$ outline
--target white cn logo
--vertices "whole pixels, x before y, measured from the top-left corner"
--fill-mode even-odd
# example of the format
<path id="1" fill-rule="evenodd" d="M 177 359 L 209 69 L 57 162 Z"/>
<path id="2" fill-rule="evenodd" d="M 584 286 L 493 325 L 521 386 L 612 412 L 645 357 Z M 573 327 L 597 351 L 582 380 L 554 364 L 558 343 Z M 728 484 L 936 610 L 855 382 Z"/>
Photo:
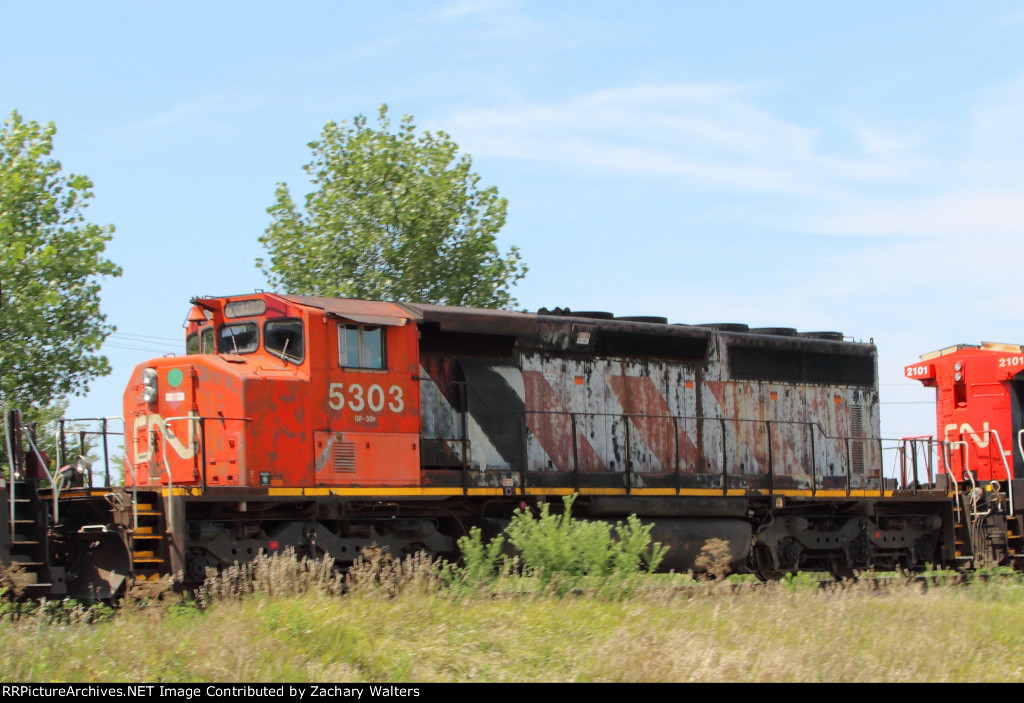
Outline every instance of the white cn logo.
<path id="1" fill-rule="evenodd" d="M 978 435 L 969 423 L 964 423 L 959 426 L 955 423 L 945 425 L 945 436 L 946 442 L 967 436 L 980 448 L 984 448 L 988 446 L 990 440 L 989 423 L 984 421 L 982 432 Z M 959 428 L 959 434 L 956 433 Z"/>

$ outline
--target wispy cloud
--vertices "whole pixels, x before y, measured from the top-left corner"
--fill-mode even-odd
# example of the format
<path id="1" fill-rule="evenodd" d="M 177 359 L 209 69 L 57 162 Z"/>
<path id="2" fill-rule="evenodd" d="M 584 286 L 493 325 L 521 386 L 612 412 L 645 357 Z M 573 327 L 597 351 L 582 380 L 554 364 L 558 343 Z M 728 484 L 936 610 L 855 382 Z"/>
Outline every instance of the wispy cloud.
<path id="1" fill-rule="evenodd" d="M 827 129 L 840 132 L 853 147 L 845 152 L 827 151 L 822 127 L 801 124 L 776 116 L 757 103 L 759 87 L 725 83 L 680 83 L 606 89 L 551 102 L 521 101 L 499 106 L 460 111 L 445 120 L 473 153 L 545 161 L 614 172 L 675 174 L 693 184 L 742 190 L 827 197 L 831 190 L 837 198 L 848 184 L 904 179 L 929 163 L 919 152 L 920 143 L 901 134 L 892 134 L 862 121 L 852 127 L 838 122 Z"/>
<path id="2" fill-rule="evenodd" d="M 470 153 L 513 159 L 542 161 L 612 178 L 624 173 L 661 177 L 681 192 L 712 188 L 718 191 L 791 198 L 794 206 L 785 226 L 801 232 L 836 234 L 943 236 L 983 232 L 1005 235 L 1024 235 L 1024 186 L 1018 178 L 1024 164 L 1024 80 L 994 90 L 962 114 L 960 133 L 952 139 L 940 139 L 926 126 L 888 126 L 857 115 L 839 114 L 830 122 L 804 123 L 784 118 L 763 106 L 770 101 L 761 86 L 730 83 L 653 84 L 601 90 L 548 102 L 521 100 L 502 105 L 455 112 L 444 121 Z"/>
<path id="3" fill-rule="evenodd" d="M 187 139 L 195 140 L 198 135 L 223 135 L 236 132 L 239 128 L 239 114 L 251 114 L 272 107 L 272 103 L 265 95 L 228 92 L 228 93 L 199 95 L 181 100 L 158 113 L 129 123 L 118 129 L 125 139 L 151 141 L 156 144 Z"/>
<path id="4" fill-rule="evenodd" d="M 863 198 L 859 203 L 848 209 L 804 218 L 801 225 L 801 230 L 837 234 L 866 234 L 944 236 L 969 234 L 976 237 L 982 233 L 1024 235 L 1024 187 L 1017 190 L 987 190 L 950 188 L 944 192 L 921 198 L 906 198 L 898 200 L 883 198 Z"/>
<path id="5" fill-rule="evenodd" d="M 462 19 L 468 17 L 506 17 L 513 14 L 518 15 L 518 9 L 521 3 L 514 0 L 458 0 L 441 5 L 429 15 L 439 19 Z"/>

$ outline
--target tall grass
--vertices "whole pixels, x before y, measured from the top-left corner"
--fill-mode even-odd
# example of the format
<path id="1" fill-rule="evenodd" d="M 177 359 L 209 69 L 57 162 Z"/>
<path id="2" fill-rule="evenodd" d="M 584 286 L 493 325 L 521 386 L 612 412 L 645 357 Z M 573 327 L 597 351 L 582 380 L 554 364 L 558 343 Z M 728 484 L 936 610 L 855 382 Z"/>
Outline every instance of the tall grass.
<path id="1" fill-rule="evenodd" d="M 1024 681 L 1020 633 L 1024 628 L 1024 585 L 1010 578 L 976 583 L 968 587 L 923 587 L 903 581 L 882 591 L 865 582 L 823 590 L 797 579 L 738 591 L 725 582 L 705 582 L 689 588 L 666 586 L 656 577 L 629 599 L 610 599 L 595 591 L 559 597 L 548 591 L 495 599 L 491 590 L 422 589 L 423 577 L 386 570 L 340 597 L 311 589 L 297 595 L 273 595 L 261 587 L 241 597 L 216 599 L 207 609 L 135 607 L 104 623 L 50 625 L 40 617 L 0 623 L 0 661 L 7 681 L 278 681 L 427 682 L 603 681 L 622 682 L 705 681 Z"/>
<path id="2" fill-rule="evenodd" d="M 125 606 L 117 617 L 67 601 L 36 604 L 7 603 L 0 611 L 0 662 L 7 681 L 229 682 L 234 681 L 304 682 L 737 681 L 1023 681 L 1024 583 L 1017 577 L 981 580 L 968 587 L 947 586 L 935 575 L 927 581 L 898 580 L 882 590 L 869 581 L 822 588 L 805 574 L 773 584 L 739 586 L 723 578 L 729 561 L 728 543 L 709 540 L 703 551 L 704 567 L 718 579 L 695 581 L 642 573 L 659 554 L 640 529 L 588 533 L 590 547 L 575 549 L 559 544 L 573 525 L 568 501 L 563 515 L 523 513 L 509 533 L 519 555 L 508 557 L 500 540 L 484 543 L 478 530 L 461 543 L 464 563 L 455 565 L 421 555 L 398 557 L 369 548 L 344 575 L 329 560 L 311 561 L 288 552 L 209 574 L 196 599 L 173 603 L 140 600 Z M 614 542 L 627 545 L 636 559 L 616 562 Z"/>

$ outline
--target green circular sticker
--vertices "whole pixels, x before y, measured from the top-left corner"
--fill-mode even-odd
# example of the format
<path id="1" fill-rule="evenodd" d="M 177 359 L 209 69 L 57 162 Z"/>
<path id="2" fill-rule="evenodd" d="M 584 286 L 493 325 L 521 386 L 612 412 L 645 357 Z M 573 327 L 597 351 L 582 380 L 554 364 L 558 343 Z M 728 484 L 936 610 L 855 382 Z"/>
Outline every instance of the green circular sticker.
<path id="1" fill-rule="evenodd" d="M 168 374 L 167 378 L 168 382 L 171 386 L 176 387 L 180 385 L 183 379 L 183 375 L 181 369 L 172 369 Z"/>

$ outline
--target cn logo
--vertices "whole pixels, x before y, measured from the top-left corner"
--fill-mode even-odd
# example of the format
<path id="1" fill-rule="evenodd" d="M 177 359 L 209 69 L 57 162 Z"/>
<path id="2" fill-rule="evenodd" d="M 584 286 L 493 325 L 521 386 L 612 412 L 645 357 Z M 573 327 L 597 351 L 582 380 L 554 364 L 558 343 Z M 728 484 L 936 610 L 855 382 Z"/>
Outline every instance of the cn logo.
<path id="1" fill-rule="evenodd" d="M 978 448 L 985 448 L 989 445 L 990 437 L 989 423 L 985 421 L 981 433 L 976 433 L 973 427 L 969 423 L 964 423 L 959 426 L 955 423 L 945 425 L 945 441 L 954 441 L 968 435 Z"/>

